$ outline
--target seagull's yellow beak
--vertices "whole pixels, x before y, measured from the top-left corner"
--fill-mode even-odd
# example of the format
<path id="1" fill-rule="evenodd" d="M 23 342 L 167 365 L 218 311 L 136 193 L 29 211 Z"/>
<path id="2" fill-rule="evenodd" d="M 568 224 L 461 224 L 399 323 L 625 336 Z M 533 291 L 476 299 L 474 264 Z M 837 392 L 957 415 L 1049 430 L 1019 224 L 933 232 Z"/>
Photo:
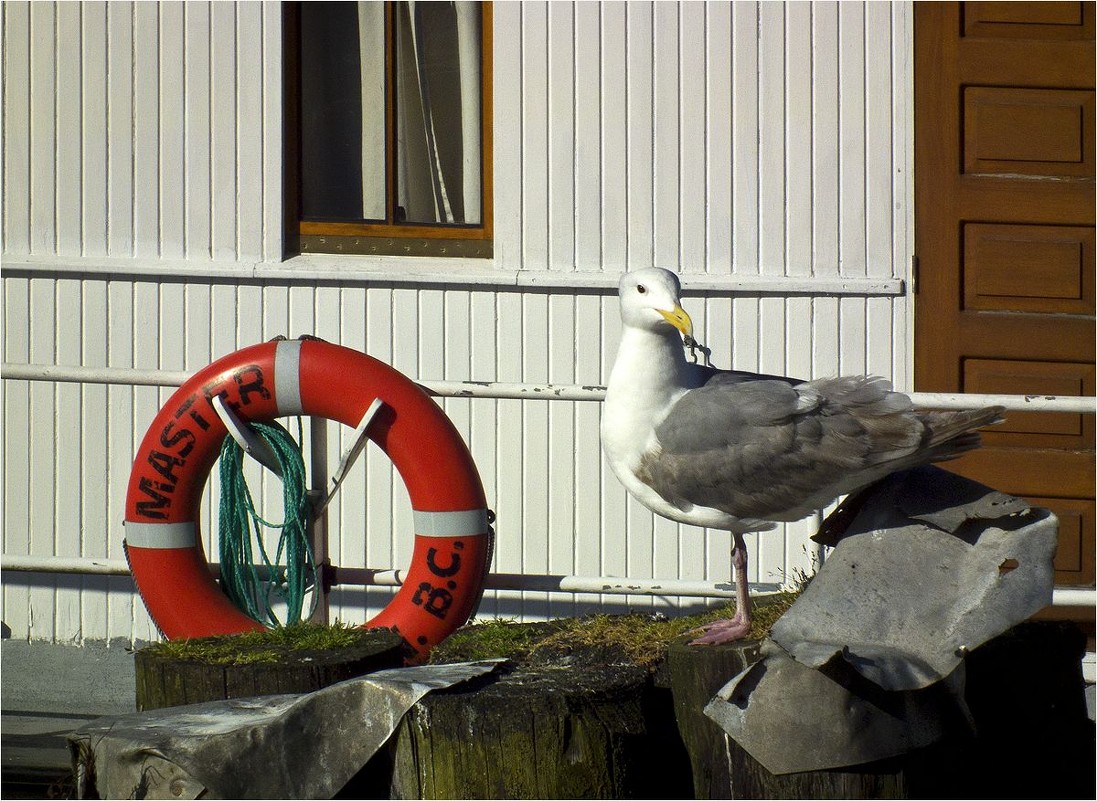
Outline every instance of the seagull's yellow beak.
<path id="1" fill-rule="evenodd" d="M 675 304 L 674 308 L 670 311 L 666 311 L 662 309 L 658 309 L 659 313 L 662 314 L 667 321 L 682 333 L 683 337 L 688 339 L 692 337 L 693 327 L 691 318 L 679 304 Z"/>

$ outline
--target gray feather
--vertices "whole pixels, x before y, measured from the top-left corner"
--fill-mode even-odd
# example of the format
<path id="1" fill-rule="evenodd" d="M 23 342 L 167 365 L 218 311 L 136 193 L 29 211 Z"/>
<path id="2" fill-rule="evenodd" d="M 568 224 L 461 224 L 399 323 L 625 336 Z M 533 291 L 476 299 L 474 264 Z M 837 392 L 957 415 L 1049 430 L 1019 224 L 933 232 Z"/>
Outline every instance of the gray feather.
<path id="1" fill-rule="evenodd" d="M 659 446 L 644 455 L 636 475 L 671 503 L 685 511 L 694 505 L 716 508 L 740 518 L 794 520 L 842 495 L 896 470 L 951 458 L 979 445 L 974 429 L 1001 421 L 1001 407 L 961 412 L 914 412 L 908 397 L 893 391 L 888 380 L 866 376 L 831 378 L 797 383 L 787 379 L 716 372 L 704 385 L 685 394 L 655 431 Z"/>

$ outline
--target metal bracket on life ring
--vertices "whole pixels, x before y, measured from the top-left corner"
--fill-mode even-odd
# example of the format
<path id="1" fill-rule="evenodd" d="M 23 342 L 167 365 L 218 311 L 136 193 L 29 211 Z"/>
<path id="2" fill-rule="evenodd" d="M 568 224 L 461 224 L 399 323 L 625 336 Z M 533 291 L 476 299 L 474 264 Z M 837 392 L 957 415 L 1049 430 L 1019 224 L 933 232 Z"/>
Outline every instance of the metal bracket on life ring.
<path id="1" fill-rule="evenodd" d="M 213 579 L 202 546 L 198 521 L 202 491 L 228 429 L 215 404 L 231 409 L 230 419 L 261 422 L 284 416 L 309 415 L 329 418 L 356 429 L 358 451 L 366 434 L 389 456 L 404 481 L 411 500 L 416 535 L 412 562 L 402 585 L 388 606 L 364 626 L 393 628 L 403 637 L 407 662 L 421 661 L 432 648 L 467 620 L 479 603 L 490 559 L 492 535 L 482 483 L 468 449 L 451 421 L 422 389 L 392 367 L 357 351 L 315 339 L 273 341 L 239 350 L 202 369 L 175 392 L 153 420 L 137 452 L 129 480 L 125 520 L 126 553 L 137 588 L 159 630 L 169 639 L 237 633 L 265 628 L 231 604 Z M 355 455 L 353 446 L 335 475 L 336 489 Z"/>

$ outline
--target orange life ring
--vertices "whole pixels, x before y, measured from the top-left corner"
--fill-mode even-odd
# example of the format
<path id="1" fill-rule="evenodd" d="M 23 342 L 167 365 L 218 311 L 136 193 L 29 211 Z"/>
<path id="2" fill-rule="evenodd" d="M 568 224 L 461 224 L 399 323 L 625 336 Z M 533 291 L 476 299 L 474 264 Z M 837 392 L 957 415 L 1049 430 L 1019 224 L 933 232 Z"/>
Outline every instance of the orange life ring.
<path id="1" fill-rule="evenodd" d="M 281 416 L 316 415 L 356 427 L 375 398 L 384 402 L 367 429 L 369 437 L 388 454 L 406 485 L 411 500 L 416 534 L 412 563 L 402 585 L 388 606 L 364 626 L 395 628 L 404 639 L 406 660 L 414 663 L 469 618 L 481 598 L 491 550 L 491 533 L 484 491 L 472 457 L 454 425 L 423 390 L 393 368 L 362 353 L 316 339 L 273 341 L 241 349 L 200 370 L 171 397 L 151 424 L 137 452 L 129 480 L 125 518 L 125 547 L 133 578 L 151 616 L 164 636 L 171 639 L 235 633 L 265 628 L 233 606 L 211 575 L 199 534 L 199 506 L 206 479 L 219 454 L 227 429 L 210 402 L 217 395 L 243 420 L 268 421 Z"/>

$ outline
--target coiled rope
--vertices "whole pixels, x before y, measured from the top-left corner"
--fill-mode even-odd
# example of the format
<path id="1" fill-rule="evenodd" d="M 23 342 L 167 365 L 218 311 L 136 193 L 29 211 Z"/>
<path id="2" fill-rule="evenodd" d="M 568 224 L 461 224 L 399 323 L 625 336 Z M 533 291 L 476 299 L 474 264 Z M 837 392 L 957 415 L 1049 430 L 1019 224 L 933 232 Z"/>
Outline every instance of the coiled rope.
<path id="1" fill-rule="evenodd" d="M 308 537 L 309 507 L 304 464 L 300 446 L 284 427 L 276 423 L 248 422 L 249 426 L 266 441 L 276 455 L 282 475 L 284 520 L 281 524 L 268 522 L 258 514 L 243 472 L 243 450 L 232 437 L 226 437 L 220 455 L 219 551 L 222 589 L 238 608 L 258 622 L 273 626 L 283 626 L 273 606 L 279 599 L 287 606 L 285 626 L 302 620 L 305 593 L 309 587 L 318 587 L 320 578 Z M 269 557 L 264 541 L 263 527 L 281 530 L 274 560 Z M 253 533 L 268 578 L 261 578 L 253 554 Z M 312 605 L 316 604 L 317 592 L 312 593 Z"/>

